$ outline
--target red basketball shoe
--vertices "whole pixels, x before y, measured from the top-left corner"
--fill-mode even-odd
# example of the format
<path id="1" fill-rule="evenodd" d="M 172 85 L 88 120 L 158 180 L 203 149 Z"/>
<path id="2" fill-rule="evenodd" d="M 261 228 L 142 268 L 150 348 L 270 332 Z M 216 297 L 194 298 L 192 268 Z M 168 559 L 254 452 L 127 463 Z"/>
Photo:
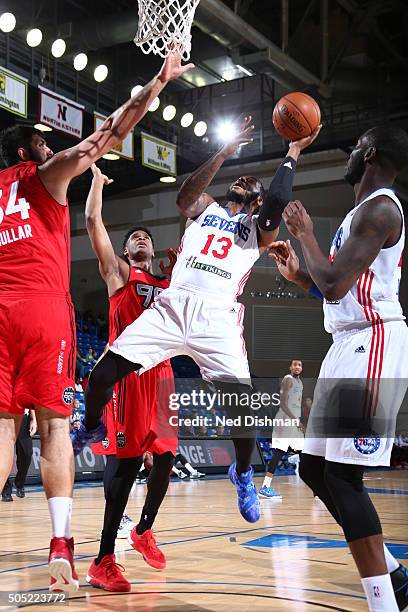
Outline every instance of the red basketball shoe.
<path id="1" fill-rule="evenodd" d="M 152 529 L 145 531 L 142 535 L 138 535 L 135 527 L 131 532 L 128 539 L 129 542 L 135 550 L 141 553 L 146 563 L 156 569 L 163 570 L 166 566 L 166 559 L 164 555 L 157 546 Z"/>
<path id="2" fill-rule="evenodd" d="M 93 586 L 109 591 L 116 592 L 129 592 L 131 589 L 131 585 L 122 574 L 122 571 L 126 571 L 124 567 L 116 563 L 116 559 L 114 554 L 105 555 L 100 563 L 97 566 L 94 559 L 88 571 L 86 581 Z"/>
<path id="3" fill-rule="evenodd" d="M 74 538 L 68 539 L 64 537 L 55 537 L 51 539 L 48 566 L 51 579 L 50 587 L 50 591 L 68 591 L 73 592 L 78 590 L 79 586 L 78 576 L 75 570 L 74 563 Z"/>

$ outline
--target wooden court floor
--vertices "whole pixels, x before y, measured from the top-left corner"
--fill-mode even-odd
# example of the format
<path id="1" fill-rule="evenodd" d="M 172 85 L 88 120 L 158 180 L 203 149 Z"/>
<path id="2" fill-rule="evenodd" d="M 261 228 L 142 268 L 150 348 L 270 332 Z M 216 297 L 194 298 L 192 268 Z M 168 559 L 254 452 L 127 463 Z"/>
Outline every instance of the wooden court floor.
<path id="1" fill-rule="evenodd" d="M 100 485 L 81 485 L 75 492 L 73 520 L 73 531 L 76 542 L 76 566 L 80 579 L 80 591 L 71 597 L 67 611 L 98 610 L 154 612 L 235 611 L 249 612 L 268 610 L 307 612 L 326 610 L 358 611 L 367 609 L 357 574 L 339 529 L 320 502 L 314 499 L 296 475 L 275 478 L 276 486 L 284 496 L 282 500 L 262 500 L 262 519 L 255 525 L 246 524 L 237 512 L 235 491 L 226 479 L 172 482 L 155 526 L 157 539 L 167 557 L 167 568 L 162 573 L 150 568 L 125 540 L 117 540 L 117 560 L 126 567 L 126 576 L 132 583 L 132 593 L 110 594 L 91 587 L 85 581 L 87 570 L 97 550 L 103 510 L 103 491 Z M 38 593 L 47 593 L 48 578 L 46 567 L 50 529 L 46 502 L 40 487 L 33 487 L 23 500 L 14 497 L 14 503 L 0 503 L 0 609 L 17 609 L 7 604 L 6 592 L 33 590 Z M 381 516 L 386 541 L 401 561 L 408 564 L 408 472 L 372 472 L 366 481 Z M 128 509 L 133 519 L 138 519 L 146 490 L 145 485 L 134 485 Z M 35 610 L 57 610 L 64 606 L 34 605 Z M 258 488 L 262 479 L 256 478 Z"/>

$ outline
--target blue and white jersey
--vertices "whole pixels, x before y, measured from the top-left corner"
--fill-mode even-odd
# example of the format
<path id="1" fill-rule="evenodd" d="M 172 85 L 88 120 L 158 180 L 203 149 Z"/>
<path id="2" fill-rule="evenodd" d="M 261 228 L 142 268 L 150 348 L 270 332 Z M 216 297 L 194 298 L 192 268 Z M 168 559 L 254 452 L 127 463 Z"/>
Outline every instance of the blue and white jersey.
<path id="1" fill-rule="evenodd" d="M 257 236 L 257 215 L 250 215 L 241 212 L 232 217 L 226 208 L 213 201 L 202 214 L 187 226 L 178 253 L 178 258 L 172 273 L 170 288 L 181 288 L 218 298 L 221 303 L 228 303 L 235 300 L 237 296 L 241 294 L 254 264 L 260 255 Z"/>
<path id="2" fill-rule="evenodd" d="M 388 248 L 383 248 L 369 268 L 360 276 L 355 284 L 342 300 L 330 301 L 324 300 L 325 330 L 333 334 L 342 331 L 362 328 L 377 325 L 390 321 L 399 321 L 405 319 L 399 300 L 399 286 L 401 277 L 402 255 L 405 239 L 404 215 L 401 203 L 393 191 L 389 189 L 383 188 L 372 193 L 349 212 L 338 229 L 332 243 L 329 260 L 334 261 L 336 255 L 350 236 L 351 225 L 355 214 L 361 206 L 378 196 L 385 195 L 394 201 L 400 210 L 403 222 L 400 238 L 396 244 Z"/>

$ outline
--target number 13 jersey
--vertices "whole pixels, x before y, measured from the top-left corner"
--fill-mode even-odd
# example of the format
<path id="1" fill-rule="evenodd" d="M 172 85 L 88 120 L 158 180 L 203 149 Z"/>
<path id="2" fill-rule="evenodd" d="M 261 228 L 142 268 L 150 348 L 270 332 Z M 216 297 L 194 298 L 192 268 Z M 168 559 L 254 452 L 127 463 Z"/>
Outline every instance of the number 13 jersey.
<path id="1" fill-rule="evenodd" d="M 257 216 L 239 213 L 232 217 L 227 209 L 214 202 L 206 208 L 204 212 L 187 226 L 179 248 L 177 261 L 172 273 L 171 288 L 176 287 L 203 294 L 218 295 L 220 302 L 232 302 L 242 293 L 255 261 L 260 257 L 257 234 Z"/>
<path id="2" fill-rule="evenodd" d="M 59 203 L 47 192 L 38 175 L 38 163 L 29 161 L 17 164 L 0 172 L 0 296 L 11 297 L 15 294 L 35 294 L 40 292 L 57 295 L 69 293 L 70 267 L 70 217 L 67 203 L 63 205 Z"/>

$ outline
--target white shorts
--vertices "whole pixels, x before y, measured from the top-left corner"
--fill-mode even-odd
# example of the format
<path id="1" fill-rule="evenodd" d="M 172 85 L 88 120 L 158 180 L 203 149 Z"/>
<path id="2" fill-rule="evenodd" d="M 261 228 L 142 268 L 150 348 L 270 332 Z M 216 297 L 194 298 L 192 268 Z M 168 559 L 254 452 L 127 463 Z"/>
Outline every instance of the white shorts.
<path id="1" fill-rule="evenodd" d="M 303 435 L 295 438 L 277 438 L 273 437 L 271 442 L 272 448 L 276 448 L 286 452 L 288 451 L 289 447 L 293 450 L 302 451 L 304 446 L 304 440 Z"/>
<path id="2" fill-rule="evenodd" d="M 110 347 L 111 351 L 142 367 L 139 373 L 146 371 L 163 361 L 178 355 L 189 355 L 198 365 L 204 379 L 210 381 L 240 382 L 244 384 L 250 384 L 250 376 L 245 344 L 243 337 L 243 327 L 244 305 L 236 303 L 225 305 L 221 298 L 205 296 L 182 289 L 169 288 L 163 291 L 156 299 L 150 308 L 143 313 L 139 318 L 129 325 Z"/>
<path id="3" fill-rule="evenodd" d="M 381 324 L 373 328 L 341 333 L 337 335 L 322 364 L 314 395 L 313 405 L 310 414 L 305 438 L 304 453 L 324 457 L 329 461 L 370 466 L 389 466 L 394 437 L 396 418 L 407 389 L 408 369 L 408 329 L 404 321 Z M 370 433 L 355 431 L 353 436 L 349 433 L 343 437 L 325 437 L 321 434 L 330 419 L 329 428 L 335 423 L 343 423 L 344 412 L 347 417 L 346 428 L 353 423 L 357 414 L 370 421 Z M 338 414 L 333 409 L 334 402 L 339 409 Z M 337 431 L 342 432 L 342 424 Z"/>

